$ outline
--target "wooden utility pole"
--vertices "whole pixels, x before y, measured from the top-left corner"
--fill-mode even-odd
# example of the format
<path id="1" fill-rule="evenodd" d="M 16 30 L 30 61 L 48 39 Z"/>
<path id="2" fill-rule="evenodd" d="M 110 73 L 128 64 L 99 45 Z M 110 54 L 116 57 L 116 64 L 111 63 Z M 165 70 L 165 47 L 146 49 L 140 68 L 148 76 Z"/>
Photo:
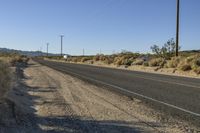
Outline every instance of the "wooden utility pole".
<path id="1" fill-rule="evenodd" d="M 176 56 L 178 56 L 179 44 L 179 24 L 180 10 L 180 0 L 177 0 L 177 9 L 176 22 Z"/>
<path id="2" fill-rule="evenodd" d="M 85 51 L 83 47 L 83 56 L 85 56 Z"/>
<path id="3" fill-rule="evenodd" d="M 62 51 L 63 47 L 63 39 L 64 35 L 60 35 L 61 39 L 61 57 L 63 55 Z"/>
<path id="4" fill-rule="evenodd" d="M 47 58 L 48 56 L 48 51 L 49 43 L 47 43 Z"/>

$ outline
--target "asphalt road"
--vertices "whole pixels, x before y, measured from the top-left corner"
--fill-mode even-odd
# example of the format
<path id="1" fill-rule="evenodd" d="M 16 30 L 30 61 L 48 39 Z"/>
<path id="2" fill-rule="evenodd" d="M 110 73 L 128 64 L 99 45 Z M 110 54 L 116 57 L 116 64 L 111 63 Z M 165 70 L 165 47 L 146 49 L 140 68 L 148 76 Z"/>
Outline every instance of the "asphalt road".
<path id="1" fill-rule="evenodd" d="M 65 63 L 56 62 L 41 60 L 37 59 L 36 61 L 42 64 L 50 67 L 65 73 L 67 73 L 89 81 L 112 87 L 114 91 L 117 90 L 125 93 L 131 95 L 147 100 L 156 105 L 160 105 L 165 111 L 165 107 L 177 111 L 179 115 L 186 114 L 187 119 L 191 119 L 195 118 L 200 120 L 200 79 L 180 77 L 176 76 L 172 76 L 157 74 L 133 71 L 115 69 L 99 67 L 88 65 Z"/>

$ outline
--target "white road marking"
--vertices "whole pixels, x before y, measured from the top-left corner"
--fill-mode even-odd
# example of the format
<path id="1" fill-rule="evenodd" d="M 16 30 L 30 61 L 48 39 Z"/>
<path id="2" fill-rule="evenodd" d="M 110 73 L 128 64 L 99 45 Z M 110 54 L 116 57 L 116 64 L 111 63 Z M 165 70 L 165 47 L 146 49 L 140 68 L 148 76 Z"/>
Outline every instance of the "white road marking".
<path id="1" fill-rule="evenodd" d="M 181 108 L 182 107 L 178 107 L 174 105 L 160 101 L 144 95 L 134 92 L 130 91 L 118 86 L 114 85 L 101 81 L 87 77 L 76 73 L 67 71 L 68 72 L 72 74 L 86 79 L 97 82 L 98 83 L 106 85 L 117 89 L 125 92 L 133 94 L 140 97 L 144 98 L 148 100 L 162 104 L 175 109 L 182 111 L 186 113 L 192 114 L 192 115 L 200 117 L 200 114 L 198 113 L 193 112 L 189 110 Z M 72 69 L 66 68 L 70 70 Z"/>

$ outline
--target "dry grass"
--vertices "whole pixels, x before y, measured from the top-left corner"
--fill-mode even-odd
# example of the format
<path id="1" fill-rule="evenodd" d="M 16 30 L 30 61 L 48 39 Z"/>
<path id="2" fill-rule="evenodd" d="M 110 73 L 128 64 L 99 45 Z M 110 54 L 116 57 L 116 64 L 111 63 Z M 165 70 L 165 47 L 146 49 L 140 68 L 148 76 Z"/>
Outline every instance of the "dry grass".
<path id="1" fill-rule="evenodd" d="M 180 66 L 179 64 L 179 69 L 183 71 L 188 71 L 192 69 L 190 64 L 181 64 Z"/>
<path id="2" fill-rule="evenodd" d="M 172 57 L 171 60 L 167 61 L 166 65 L 164 66 L 167 68 L 176 68 L 182 59 L 181 57 Z"/>
<path id="3" fill-rule="evenodd" d="M 133 61 L 132 65 L 143 65 L 144 61 L 143 59 L 135 59 L 137 60 Z"/>
<path id="4" fill-rule="evenodd" d="M 158 66 L 163 67 L 166 62 L 163 58 L 155 58 L 151 59 L 148 63 L 149 63 L 149 66 L 153 67 Z"/>
<path id="5" fill-rule="evenodd" d="M 16 66 L 17 63 L 21 63 L 25 61 L 25 59 L 24 58 L 20 56 L 16 56 L 16 57 L 11 58 L 10 62 L 11 66 Z"/>
<path id="6" fill-rule="evenodd" d="M 72 62 L 76 62 L 74 63 L 78 62 L 87 63 L 93 64 L 93 62 L 101 62 L 105 64 L 113 64 L 118 66 L 122 65 L 126 65 L 130 66 L 134 60 L 135 59 L 139 56 L 139 54 L 129 53 L 119 53 L 121 54 L 109 55 L 102 55 L 104 54 L 98 55 L 100 54 L 93 56 L 77 56 L 67 57 L 69 58 L 65 61 Z M 55 59 L 54 57 L 50 59 Z"/>
<path id="7" fill-rule="evenodd" d="M 197 67 L 193 68 L 193 70 L 196 74 L 200 74 L 200 67 Z"/>
<path id="8" fill-rule="evenodd" d="M 199 54 L 195 54 L 197 55 L 193 55 L 185 58 L 182 58 L 182 61 L 181 59 L 177 67 L 181 70 L 184 71 L 186 71 L 193 70 L 195 73 L 200 74 L 200 55 Z"/>
<path id="9" fill-rule="evenodd" d="M 14 66 L 18 63 L 27 63 L 29 59 L 28 57 L 27 59 L 27 57 L 16 54 L 2 53 L 0 53 L 0 98 L 4 98 L 3 97 L 8 90 L 9 90 L 11 82 L 11 71 L 10 66 Z"/>
<path id="10" fill-rule="evenodd" d="M 81 60 L 81 62 L 85 62 L 91 60 L 91 58 L 89 57 L 83 57 Z"/>
<path id="11" fill-rule="evenodd" d="M 0 60 L 8 64 L 10 65 L 8 66 L 16 66 L 18 62 L 19 63 L 23 63 L 28 64 L 26 63 L 30 60 L 29 59 L 28 57 L 17 54 L 9 53 L 0 53 Z"/>
<path id="12" fill-rule="evenodd" d="M 191 70 L 198 74 L 200 74 L 200 53 L 193 53 L 187 54 L 181 53 L 179 57 L 172 57 L 172 58 L 167 60 L 163 58 L 158 58 L 157 56 L 149 54 L 143 55 L 136 53 L 126 52 L 122 52 L 122 53 L 110 55 L 102 55 L 104 54 L 93 56 L 76 56 L 70 57 L 65 61 L 72 62 L 79 62 L 92 64 L 96 62 L 100 62 L 105 64 L 108 65 L 112 64 L 117 66 L 126 65 L 127 67 L 133 65 L 141 65 L 150 67 L 169 68 L 173 68 L 178 69 L 182 71 L 189 71 Z"/>
<path id="13" fill-rule="evenodd" d="M 2 61 L 0 61 L 0 98 L 2 98 L 8 90 L 10 86 L 11 81 L 10 70 L 8 64 Z"/>

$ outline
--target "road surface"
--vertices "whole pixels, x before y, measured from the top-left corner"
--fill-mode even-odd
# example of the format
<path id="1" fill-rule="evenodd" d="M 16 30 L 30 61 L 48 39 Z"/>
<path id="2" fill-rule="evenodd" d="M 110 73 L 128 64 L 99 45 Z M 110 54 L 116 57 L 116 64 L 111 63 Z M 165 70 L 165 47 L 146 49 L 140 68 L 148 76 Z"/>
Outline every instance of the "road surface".
<path id="1" fill-rule="evenodd" d="M 157 74 L 133 71 L 114 69 L 109 68 L 99 67 L 88 65 L 76 64 L 56 62 L 36 59 L 36 61 L 44 65 L 48 66 L 52 68 L 60 71 L 89 81 L 95 83 L 111 87 L 114 90 L 118 91 L 131 96 L 135 96 L 139 98 L 143 99 L 151 103 L 156 106 L 160 109 L 164 110 L 169 113 L 175 115 L 179 115 L 177 116 L 191 121 L 195 120 L 195 123 L 199 124 L 200 114 L 200 79 L 180 77 L 176 76 L 172 76 Z"/>

